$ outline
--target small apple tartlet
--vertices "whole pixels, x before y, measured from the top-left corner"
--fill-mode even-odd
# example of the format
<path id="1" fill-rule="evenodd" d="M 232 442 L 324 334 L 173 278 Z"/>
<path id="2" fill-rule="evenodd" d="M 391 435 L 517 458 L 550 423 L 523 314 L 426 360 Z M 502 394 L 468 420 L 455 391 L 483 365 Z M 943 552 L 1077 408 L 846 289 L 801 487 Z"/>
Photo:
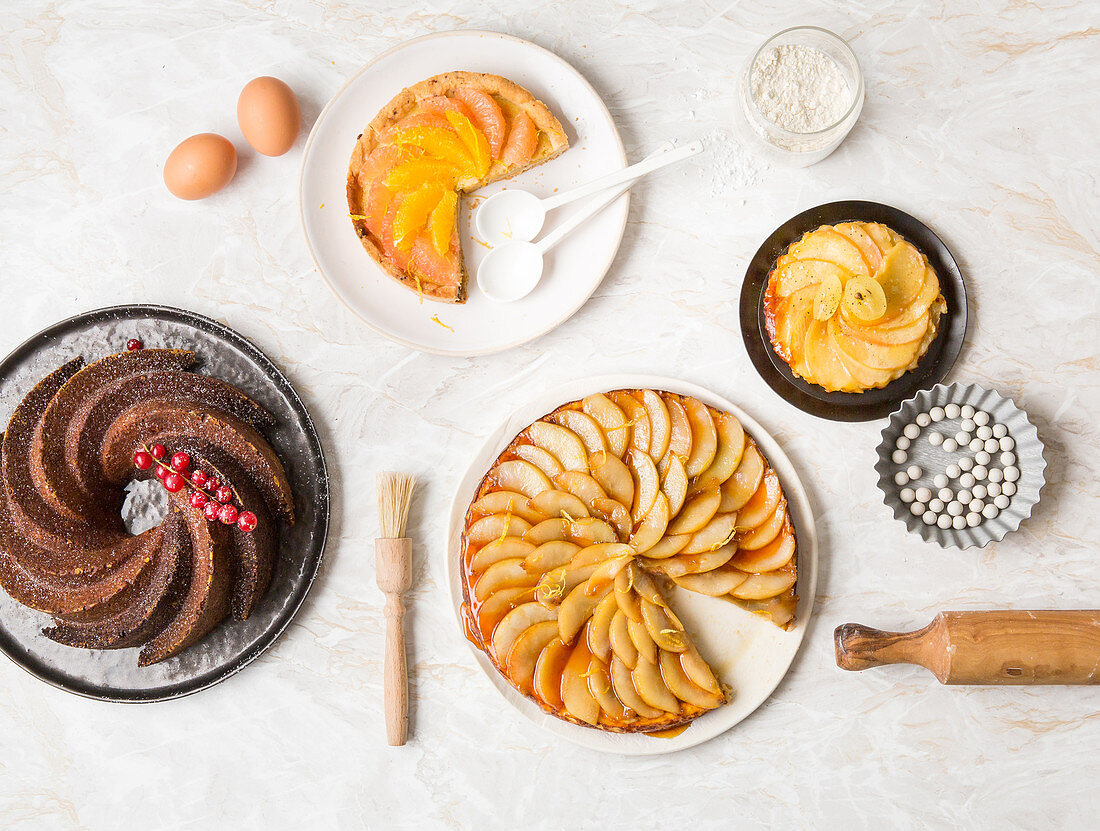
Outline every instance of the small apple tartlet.
<path id="1" fill-rule="evenodd" d="M 880 223 L 848 222 L 816 228 L 791 245 L 770 272 L 764 298 L 767 329 L 773 348 L 797 376 L 828 391 L 858 393 L 885 386 L 915 368 L 934 341 L 946 306 L 938 278 L 923 252 Z"/>

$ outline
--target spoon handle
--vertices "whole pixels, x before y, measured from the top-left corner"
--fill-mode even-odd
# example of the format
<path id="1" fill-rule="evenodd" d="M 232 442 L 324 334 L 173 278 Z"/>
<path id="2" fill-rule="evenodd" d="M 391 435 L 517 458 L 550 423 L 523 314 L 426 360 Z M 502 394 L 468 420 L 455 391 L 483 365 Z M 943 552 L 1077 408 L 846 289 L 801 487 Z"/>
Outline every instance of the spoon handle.
<path id="1" fill-rule="evenodd" d="M 598 178 L 591 182 L 569 191 L 543 200 L 543 208 L 548 211 L 578 199 L 592 195 L 615 185 L 634 180 L 653 171 L 695 155 L 703 150 L 702 142 L 697 140 L 681 147 L 657 152 L 652 154 L 645 159 L 627 167 Z"/>
<path id="2" fill-rule="evenodd" d="M 544 254 L 593 216 L 608 206 L 630 189 L 634 182 L 630 180 L 609 192 L 604 197 L 594 200 L 589 206 L 578 210 L 543 238 L 534 244 L 540 253 Z"/>

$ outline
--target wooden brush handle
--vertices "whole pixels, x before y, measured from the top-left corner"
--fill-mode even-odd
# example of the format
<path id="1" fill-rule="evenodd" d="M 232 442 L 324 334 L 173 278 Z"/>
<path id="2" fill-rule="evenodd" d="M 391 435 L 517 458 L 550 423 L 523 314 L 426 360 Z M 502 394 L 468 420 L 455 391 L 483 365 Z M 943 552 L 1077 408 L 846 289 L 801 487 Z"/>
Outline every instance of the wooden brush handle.
<path id="1" fill-rule="evenodd" d="M 912 663 L 928 668 L 944 684 L 1017 685 L 1100 685 L 1100 611 L 1038 611 L 1004 610 L 1000 611 L 941 612 L 927 627 L 912 633 L 885 632 L 857 624 L 844 624 L 835 630 L 836 661 L 841 668 L 855 671 L 889 663 Z"/>
<path id="2" fill-rule="evenodd" d="M 384 708 L 389 746 L 400 746 L 406 744 L 408 727 L 408 682 L 404 623 L 405 607 L 402 595 L 410 588 L 412 577 L 411 559 L 412 541 L 408 538 L 375 540 L 377 585 L 386 595 L 384 611 L 387 622 L 384 676 Z"/>

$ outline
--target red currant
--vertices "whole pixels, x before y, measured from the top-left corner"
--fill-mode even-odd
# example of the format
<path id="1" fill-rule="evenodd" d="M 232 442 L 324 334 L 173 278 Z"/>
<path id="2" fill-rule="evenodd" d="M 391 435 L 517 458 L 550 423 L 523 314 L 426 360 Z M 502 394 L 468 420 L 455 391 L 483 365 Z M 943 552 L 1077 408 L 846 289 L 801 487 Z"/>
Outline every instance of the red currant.
<path id="1" fill-rule="evenodd" d="M 202 488 L 207 484 L 208 478 L 206 474 L 201 470 L 196 470 L 191 473 L 190 478 L 191 482 L 197 487 Z"/>
<path id="2" fill-rule="evenodd" d="M 135 351 L 143 349 L 143 342 L 137 339 L 129 339 L 126 344 L 126 349 L 129 351 Z"/>
<path id="3" fill-rule="evenodd" d="M 190 465 L 191 460 L 189 455 L 186 453 L 181 451 L 174 454 L 171 459 L 171 467 L 176 471 L 182 473 L 186 471 Z"/>
<path id="4" fill-rule="evenodd" d="M 238 519 L 238 511 L 236 507 L 231 504 L 226 504 L 221 506 L 218 515 L 219 520 L 224 524 L 231 525 L 235 523 Z"/>
<path id="5" fill-rule="evenodd" d="M 191 506 L 197 509 L 203 509 L 207 504 L 208 500 L 206 495 L 198 490 L 191 493 L 189 501 Z"/>
<path id="6" fill-rule="evenodd" d="M 214 501 L 208 501 L 203 508 L 203 516 L 209 521 L 216 521 L 219 517 L 220 505 Z"/>
<path id="7" fill-rule="evenodd" d="M 237 526 L 242 532 L 251 533 L 257 527 L 258 521 L 257 517 L 253 512 L 245 510 L 239 513 L 237 520 Z"/>
<path id="8" fill-rule="evenodd" d="M 164 458 L 166 454 L 166 448 L 161 444 L 154 444 L 149 450 L 149 451 L 153 458 L 159 460 Z"/>
<path id="9" fill-rule="evenodd" d="M 134 453 L 133 460 L 135 466 L 140 470 L 147 470 L 152 466 L 154 461 L 151 455 L 144 450 L 139 450 Z"/>
<path id="10" fill-rule="evenodd" d="M 209 492 L 216 492 L 220 486 L 219 480 L 213 477 L 209 477 L 206 482 L 205 487 Z"/>
<path id="11" fill-rule="evenodd" d="M 162 465 L 157 465 L 155 472 L 156 477 L 162 481 L 172 472 L 169 469 Z"/>
<path id="12" fill-rule="evenodd" d="M 224 504 L 230 502 L 233 497 L 233 490 L 227 486 L 221 486 L 216 489 L 216 498 L 219 502 Z"/>
<path id="13" fill-rule="evenodd" d="M 183 489 L 185 483 L 183 477 L 175 472 L 169 472 L 163 479 L 164 486 L 169 492 L 176 493 Z"/>

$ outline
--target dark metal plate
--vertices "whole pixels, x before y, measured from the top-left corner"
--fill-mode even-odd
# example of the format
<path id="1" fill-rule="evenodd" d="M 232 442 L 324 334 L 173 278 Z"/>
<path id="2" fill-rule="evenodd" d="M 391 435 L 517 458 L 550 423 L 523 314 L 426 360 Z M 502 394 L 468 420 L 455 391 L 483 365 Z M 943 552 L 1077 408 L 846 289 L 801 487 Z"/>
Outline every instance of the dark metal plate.
<path id="1" fill-rule="evenodd" d="M 740 300 L 740 315 L 742 336 L 754 367 L 769 386 L 789 403 L 815 416 L 838 421 L 864 421 L 887 416 L 919 390 L 929 388 L 944 380 L 959 355 L 965 337 L 967 321 L 967 298 L 961 271 L 953 256 L 941 239 L 927 226 L 907 213 L 880 203 L 861 201 L 839 201 L 814 207 L 791 218 L 770 235 L 750 261 L 743 284 Z M 947 303 L 947 311 L 934 341 L 916 368 L 882 388 L 859 393 L 828 392 L 793 375 L 788 365 L 775 353 L 767 334 L 763 301 L 769 273 L 785 250 L 805 233 L 825 224 L 835 224 L 846 221 L 870 221 L 885 224 L 909 241 L 927 256 L 941 283 L 941 291 Z"/>
<path id="2" fill-rule="evenodd" d="M 266 433 L 284 465 L 294 491 L 297 523 L 281 530 L 278 564 L 270 587 L 247 622 L 227 620 L 179 656 L 149 667 L 137 667 L 137 648 L 121 650 L 82 650 L 56 644 L 39 633 L 51 618 L 18 604 L 0 590 L 0 650 L 28 672 L 57 687 L 87 697 L 118 702 L 154 702 L 180 697 L 208 688 L 240 670 L 267 649 L 290 623 L 309 589 L 320 565 L 329 523 L 329 481 L 321 445 L 309 414 L 287 379 L 261 351 L 233 330 L 201 315 L 169 307 L 150 305 L 126 305 L 91 311 L 55 324 L 27 340 L 0 363 L 0 425 L 6 425 L 19 401 L 46 374 L 78 354 L 90 361 L 124 349 L 128 338 L 139 338 L 146 346 L 194 349 L 199 357 L 198 370 L 235 385 L 271 412 L 277 424 Z"/>

